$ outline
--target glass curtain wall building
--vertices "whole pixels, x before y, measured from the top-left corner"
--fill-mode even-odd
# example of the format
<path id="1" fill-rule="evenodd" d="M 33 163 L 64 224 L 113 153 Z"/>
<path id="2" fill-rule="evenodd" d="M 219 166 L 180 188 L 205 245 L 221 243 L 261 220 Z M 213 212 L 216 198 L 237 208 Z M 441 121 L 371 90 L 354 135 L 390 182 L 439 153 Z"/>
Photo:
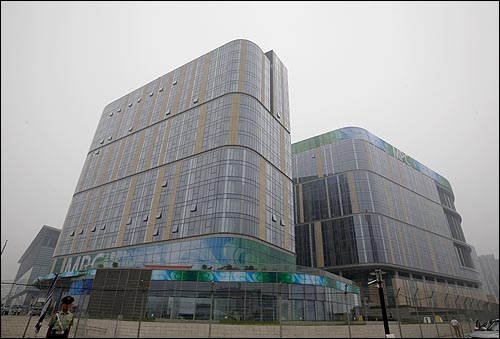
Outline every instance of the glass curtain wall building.
<path id="1" fill-rule="evenodd" d="M 296 250 L 298 265 L 317 267 L 356 281 L 362 288 L 362 296 L 368 302 L 379 302 L 376 286 L 368 286 L 368 282 L 375 278 L 369 274 L 377 267 L 388 273 L 384 277 L 390 306 L 394 307 L 395 297 L 399 293 L 397 301 L 399 305 L 415 305 L 414 295 L 423 299 L 417 305 L 432 305 L 437 308 L 469 308 L 469 301 L 485 302 L 485 296 L 481 289 L 475 251 L 465 240 L 461 225 L 461 218 L 454 205 L 454 195 L 449 181 L 400 150 L 361 128 L 349 127 L 323 134 L 292 145 L 292 161 L 294 188 Z"/>
<path id="2" fill-rule="evenodd" d="M 499 292 L 499 260 L 494 257 L 491 253 L 490 255 L 482 255 L 478 256 L 479 261 L 479 265 L 481 269 L 482 274 L 483 288 L 485 291 L 487 298 L 493 302 L 499 303 L 500 299 Z"/>
<path id="3" fill-rule="evenodd" d="M 118 99 L 105 107 L 94 137 L 72 200 L 53 259 L 52 273 L 64 272 L 63 276 L 94 275 L 98 269 L 152 270 L 149 275 L 158 276 L 155 270 L 190 270 L 194 272 L 234 270 L 246 271 L 259 270 L 296 273 L 293 195 L 287 69 L 273 51 L 265 53 L 255 44 L 246 40 L 234 40 L 200 57 Z M 179 315 L 179 310 L 168 313 Z"/>
<path id="4" fill-rule="evenodd" d="M 41 297 L 38 289 L 32 286 L 28 286 L 32 281 L 38 277 L 43 276 L 48 274 L 51 266 L 51 259 L 55 249 L 61 230 L 44 224 L 41 229 L 19 260 L 20 267 L 19 268 L 7 299 L 6 304 L 13 307 L 17 305 L 23 307 L 22 311 L 24 314 L 28 312 L 28 309 L 31 304 L 37 302 L 39 297 Z"/>

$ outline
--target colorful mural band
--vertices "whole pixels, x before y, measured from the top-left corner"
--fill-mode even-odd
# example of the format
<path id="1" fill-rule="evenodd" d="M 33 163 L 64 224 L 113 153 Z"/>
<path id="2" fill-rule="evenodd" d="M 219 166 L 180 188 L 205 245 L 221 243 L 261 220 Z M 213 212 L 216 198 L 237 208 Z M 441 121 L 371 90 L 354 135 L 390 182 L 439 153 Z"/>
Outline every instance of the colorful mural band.
<path id="1" fill-rule="evenodd" d="M 210 282 L 226 282 L 275 283 L 298 284 L 320 286 L 333 288 L 343 292 L 354 293 L 359 294 L 359 288 L 355 286 L 327 277 L 308 274 L 281 272 L 240 272 L 208 271 L 167 270 L 152 270 L 151 281 L 160 281 L 164 280 Z"/>
<path id="2" fill-rule="evenodd" d="M 292 154 L 296 154 L 300 153 L 343 140 L 358 139 L 364 140 L 372 144 L 383 151 L 405 163 L 409 166 L 431 178 L 443 186 L 451 190 L 452 190 L 451 185 L 448 180 L 425 166 L 400 150 L 364 129 L 356 127 L 348 127 L 333 131 L 311 138 L 292 144 Z"/>

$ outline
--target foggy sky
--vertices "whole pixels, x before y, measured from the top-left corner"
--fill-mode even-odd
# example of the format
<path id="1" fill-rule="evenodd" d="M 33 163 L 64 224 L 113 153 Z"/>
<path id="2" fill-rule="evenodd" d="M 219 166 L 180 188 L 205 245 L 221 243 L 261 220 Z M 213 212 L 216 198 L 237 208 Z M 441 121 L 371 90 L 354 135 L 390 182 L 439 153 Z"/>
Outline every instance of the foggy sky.
<path id="1" fill-rule="evenodd" d="M 237 2 L 233 3 L 61 2 L 1 2 L 1 246 L 8 240 L 1 262 L 1 281 L 13 278 L 19 269 L 18 261 L 43 225 L 62 228 L 85 159 L 105 105 L 231 40 L 242 38 L 253 41 L 265 52 L 273 49 L 288 69 L 292 143 L 346 126 L 358 126 L 366 129 L 448 179 L 451 183 L 466 239 L 481 254 L 499 255 L 499 2 L 393 3 Z"/>

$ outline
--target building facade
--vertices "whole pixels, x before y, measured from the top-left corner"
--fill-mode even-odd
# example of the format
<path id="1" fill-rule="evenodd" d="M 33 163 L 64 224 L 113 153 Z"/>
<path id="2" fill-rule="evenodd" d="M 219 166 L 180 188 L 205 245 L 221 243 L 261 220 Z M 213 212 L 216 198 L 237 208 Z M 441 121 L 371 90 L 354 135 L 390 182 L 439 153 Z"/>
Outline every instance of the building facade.
<path id="1" fill-rule="evenodd" d="M 40 297 L 40 290 L 35 287 L 29 285 L 37 278 L 48 274 L 50 269 L 51 261 L 61 230 L 45 225 L 41 229 L 19 260 L 20 266 L 9 294 L 6 300 L 6 305 L 14 306 L 18 305 L 23 308 L 23 312 L 27 312 L 27 308 Z"/>
<path id="2" fill-rule="evenodd" d="M 101 117 L 70 206 L 54 256 L 51 274 L 63 272 L 62 277 L 85 277 L 85 285 L 95 278 L 97 284 L 108 270 L 125 270 L 127 276 L 136 277 L 137 269 L 144 273 L 149 287 L 152 277 L 173 277 L 180 270 L 191 272 L 189 276 L 202 286 L 211 285 L 196 275 L 202 272 L 238 271 L 246 277 L 220 274 L 212 282 L 229 283 L 233 282 L 263 284 L 246 275 L 248 271 L 264 271 L 298 273 L 296 265 L 291 167 L 290 121 L 288 102 L 287 69 L 272 50 L 265 53 L 255 44 L 246 40 L 234 40 L 143 86 L 106 106 Z M 196 317 L 196 297 L 190 294 L 183 299 L 168 299 L 174 295 L 164 296 L 178 309 L 168 311 L 169 317 Z M 330 282 L 317 284 L 342 288 L 349 283 L 344 279 L 326 273 Z M 98 315 L 100 307 L 95 308 L 98 289 L 94 286 L 88 302 L 89 310 Z M 302 276 L 283 280 L 278 274 L 271 284 L 312 280 Z M 80 282 L 72 281 L 72 291 L 78 292 Z M 305 316 L 298 311 L 289 316 L 298 319 Z M 138 288 L 137 278 L 130 278 L 131 284 Z M 301 304 L 306 305 L 302 290 Z M 262 293 L 262 288 L 251 285 Z M 342 282 L 338 287 L 332 281 Z M 356 294 L 354 287 L 352 305 Z"/>
<path id="3" fill-rule="evenodd" d="M 483 288 L 487 296 L 488 300 L 494 302 L 499 303 L 500 298 L 499 293 L 499 259 L 494 258 L 494 255 L 478 255 L 479 264 L 482 274 Z"/>
<path id="4" fill-rule="evenodd" d="M 466 242 L 461 225 L 461 218 L 454 205 L 454 195 L 449 181 L 400 150 L 361 128 L 349 127 L 323 134 L 292 145 L 297 264 L 307 266 L 317 267 L 356 281 L 362 290 L 361 296 L 367 305 L 380 303 L 376 287 L 367 283 L 375 278 L 369 274 L 377 268 L 382 268 L 390 307 L 396 304 L 421 307 L 477 309 L 487 302 L 481 286 L 474 248 Z"/>

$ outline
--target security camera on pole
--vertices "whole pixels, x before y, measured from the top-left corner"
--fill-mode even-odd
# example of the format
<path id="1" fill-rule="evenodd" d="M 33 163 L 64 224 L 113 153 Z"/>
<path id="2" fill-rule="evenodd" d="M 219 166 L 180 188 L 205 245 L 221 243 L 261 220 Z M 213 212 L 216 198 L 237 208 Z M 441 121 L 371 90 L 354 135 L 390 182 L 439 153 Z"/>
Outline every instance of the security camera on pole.
<path id="1" fill-rule="evenodd" d="M 388 321 L 386 309 L 383 288 L 383 280 L 382 275 L 386 273 L 387 272 L 384 272 L 380 269 L 375 269 L 375 272 L 370 273 L 370 275 L 373 275 L 377 278 L 367 283 L 370 285 L 374 283 L 377 283 L 377 287 L 378 287 L 382 313 L 385 333 L 385 337 L 388 338 L 392 338 L 396 337 L 392 334 L 390 334 L 389 326 Z"/>

